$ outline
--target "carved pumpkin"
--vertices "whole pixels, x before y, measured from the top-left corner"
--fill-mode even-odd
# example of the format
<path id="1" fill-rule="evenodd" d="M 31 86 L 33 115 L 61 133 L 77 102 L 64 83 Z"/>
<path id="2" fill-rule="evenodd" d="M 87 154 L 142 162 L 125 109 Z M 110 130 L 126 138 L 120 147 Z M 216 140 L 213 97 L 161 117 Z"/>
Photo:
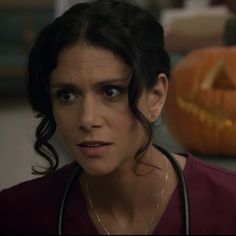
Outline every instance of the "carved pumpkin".
<path id="1" fill-rule="evenodd" d="M 168 97 L 165 112 L 165 118 L 169 129 L 175 139 L 189 151 L 205 154 L 221 154 L 232 155 L 236 154 L 236 47 L 217 47 L 215 48 L 207 48 L 195 50 L 191 52 L 178 62 L 173 68 Z"/>

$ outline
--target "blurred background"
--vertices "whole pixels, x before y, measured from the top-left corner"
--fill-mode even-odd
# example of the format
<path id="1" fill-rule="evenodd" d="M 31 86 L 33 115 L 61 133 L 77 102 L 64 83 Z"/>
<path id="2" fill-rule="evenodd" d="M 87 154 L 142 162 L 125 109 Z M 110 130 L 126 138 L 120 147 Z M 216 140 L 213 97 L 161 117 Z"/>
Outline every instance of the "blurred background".
<path id="1" fill-rule="evenodd" d="M 41 158 L 35 152 L 33 148 L 34 138 L 34 132 L 38 122 L 31 110 L 27 100 L 25 85 L 26 78 L 25 71 L 30 44 L 41 29 L 49 23 L 56 17 L 60 15 L 70 6 L 78 2 L 87 2 L 80 0 L 42 0 L 38 1 L 26 0 L 0 0 L 0 7 L 0 116 L 0 190 L 26 180 L 38 177 L 31 174 L 31 166 L 42 163 Z M 162 24 L 165 30 L 166 47 L 171 56 L 173 68 L 191 51 L 201 48 L 212 47 L 233 46 L 236 41 L 236 27 L 234 15 L 236 10 L 236 1 L 184 0 L 137 0 L 141 6 L 149 10 Z M 200 151 L 194 148 L 186 146 L 184 142 L 178 140 L 177 136 L 172 134 L 167 125 L 164 118 L 156 122 L 154 139 L 157 143 L 174 152 L 183 152 L 188 151 L 207 161 L 211 162 L 228 169 L 236 170 L 236 151 L 234 151 L 235 134 L 234 120 L 231 121 L 233 125 L 232 138 L 232 150 L 230 153 L 226 152 L 210 152 L 206 149 Z M 61 153 L 60 167 L 69 161 L 69 158 L 60 141 L 56 137 L 52 137 L 52 141 Z M 191 130 L 191 123 L 189 123 L 187 129 Z M 198 138 L 201 143 L 201 136 Z M 210 140 L 213 138 L 209 135 Z"/>

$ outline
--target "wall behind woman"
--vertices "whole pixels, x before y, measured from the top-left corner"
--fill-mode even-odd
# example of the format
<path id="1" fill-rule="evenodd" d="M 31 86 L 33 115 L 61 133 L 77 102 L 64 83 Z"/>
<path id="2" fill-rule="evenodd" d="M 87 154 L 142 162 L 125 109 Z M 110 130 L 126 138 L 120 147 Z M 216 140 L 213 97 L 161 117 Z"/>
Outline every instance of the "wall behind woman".
<path id="1" fill-rule="evenodd" d="M 39 177 L 31 174 L 31 166 L 34 165 L 44 164 L 41 157 L 35 152 L 33 147 L 34 141 L 34 132 L 38 122 L 31 110 L 31 109 L 28 103 L 24 98 L 13 99 L 7 98 L 3 98 L 0 103 L 0 154 L 0 190 L 14 185 L 24 181 Z M 55 144 L 56 148 L 60 154 L 60 166 L 61 166 L 69 162 L 70 160 L 60 140 L 54 137 L 51 142 Z"/>
<path id="2" fill-rule="evenodd" d="M 25 71 L 27 55 L 27 48 L 30 42 L 41 29 L 53 19 L 54 9 L 54 0 L 43 0 L 39 1 L 23 0 L 1 0 L 0 3 L 0 88 L 0 163 L 0 190 L 7 187 L 11 186 L 23 181 L 37 177 L 31 174 L 31 165 L 39 161 L 39 156 L 35 153 L 33 148 L 34 134 L 34 130 L 38 121 L 35 118 L 26 100 L 25 81 Z M 62 158 L 62 164 L 64 159 Z"/>

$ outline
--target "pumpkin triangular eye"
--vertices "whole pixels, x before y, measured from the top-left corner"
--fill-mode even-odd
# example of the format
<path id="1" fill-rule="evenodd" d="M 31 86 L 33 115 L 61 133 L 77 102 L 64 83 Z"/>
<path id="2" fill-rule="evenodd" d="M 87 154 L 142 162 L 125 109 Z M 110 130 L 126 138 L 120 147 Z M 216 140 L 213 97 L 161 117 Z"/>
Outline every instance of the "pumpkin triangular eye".
<path id="1" fill-rule="evenodd" d="M 229 76 L 226 71 L 224 61 L 220 60 L 221 61 L 217 61 L 213 67 L 211 68 L 203 79 L 201 83 L 200 88 L 204 90 L 209 89 L 218 89 L 231 90 L 236 89 L 234 84 L 233 84 L 229 78 Z"/>

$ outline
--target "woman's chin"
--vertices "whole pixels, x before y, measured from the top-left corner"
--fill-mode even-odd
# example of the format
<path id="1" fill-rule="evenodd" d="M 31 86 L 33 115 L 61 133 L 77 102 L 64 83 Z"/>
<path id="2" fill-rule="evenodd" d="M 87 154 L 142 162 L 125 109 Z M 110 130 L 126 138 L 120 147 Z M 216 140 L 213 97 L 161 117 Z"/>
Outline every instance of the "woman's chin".
<path id="1" fill-rule="evenodd" d="M 105 176 L 113 173 L 114 171 L 114 169 L 112 168 L 102 167 L 104 168 L 94 167 L 82 167 L 84 171 L 87 175 L 94 176 Z"/>

